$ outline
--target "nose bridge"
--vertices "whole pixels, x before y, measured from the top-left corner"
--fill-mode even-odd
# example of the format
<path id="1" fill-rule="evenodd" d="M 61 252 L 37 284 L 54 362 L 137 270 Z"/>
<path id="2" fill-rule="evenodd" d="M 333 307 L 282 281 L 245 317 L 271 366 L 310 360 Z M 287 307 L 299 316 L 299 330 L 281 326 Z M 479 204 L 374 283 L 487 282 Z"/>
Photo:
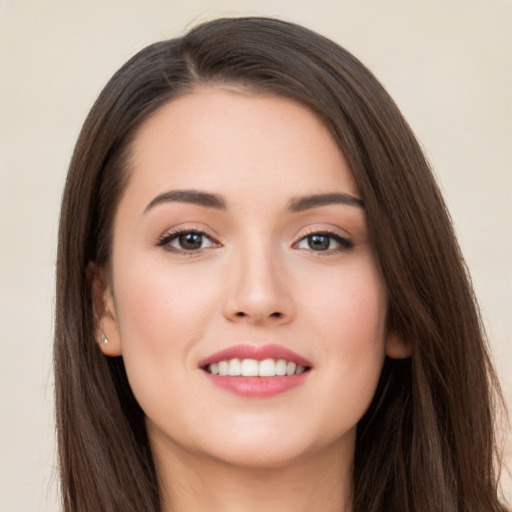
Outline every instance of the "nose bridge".
<path id="1" fill-rule="evenodd" d="M 293 311 L 291 297 L 286 282 L 286 278 L 279 251 L 268 239 L 262 240 L 260 236 L 254 235 L 236 248 L 233 253 L 232 269 L 226 302 L 226 315 L 231 319 L 241 319 L 255 323 L 270 322 L 286 322 L 291 316 Z"/>

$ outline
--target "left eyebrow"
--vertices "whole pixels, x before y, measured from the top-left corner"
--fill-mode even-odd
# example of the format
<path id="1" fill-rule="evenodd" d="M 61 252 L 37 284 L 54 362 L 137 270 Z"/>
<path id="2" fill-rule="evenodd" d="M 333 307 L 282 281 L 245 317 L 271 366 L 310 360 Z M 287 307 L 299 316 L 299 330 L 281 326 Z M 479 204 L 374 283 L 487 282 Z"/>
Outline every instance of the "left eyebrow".
<path id="1" fill-rule="evenodd" d="M 226 210 L 226 202 L 222 197 L 216 194 L 194 190 L 171 190 L 155 197 L 146 207 L 144 211 L 146 212 L 159 204 L 170 202 L 180 202 L 194 204 L 199 206 L 221 210 Z"/>
<path id="2" fill-rule="evenodd" d="M 329 193 L 325 194 L 321 194 L 298 197 L 291 200 L 288 205 L 288 211 L 293 212 L 301 212 L 313 208 L 334 204 L 340 204 L 352 206 L 360 208 L 364 208 L 364 202 L 360 199 L 348 194 L 342 193 Z"/>

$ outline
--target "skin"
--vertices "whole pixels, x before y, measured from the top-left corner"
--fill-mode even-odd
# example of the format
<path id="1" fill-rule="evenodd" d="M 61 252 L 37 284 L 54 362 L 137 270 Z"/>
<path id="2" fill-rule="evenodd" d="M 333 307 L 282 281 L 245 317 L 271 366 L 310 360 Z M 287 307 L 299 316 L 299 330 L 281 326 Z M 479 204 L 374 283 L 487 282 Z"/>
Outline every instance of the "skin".
<path id="1" fill-rule="evenodd" d="M 409 347 L 386 329 L 387 297 L 366 224 L 364 208 L 355 204 L 328 204 L 290 212 L 289 202 L 306 195 L 342 193 L 359 199 L 359 193 L 344 157 L 324 125 L 306 108 L 287 99 L 217 88 L 203 88 L 167 104 L 143 124 L 133 143 L 129 183 L 115 216 L 111 273 L 94 272 L 93 289 L 99 328 L 109 339 L 108 345 L 98 344 L 107 356 L 123 355 L 131 387 L 147 418 L 147 428 L 167 511 L 330 511 L 351 510 L 351 476 L 356 427 L 374 395 L 386 351 L 400 357 L 408 356 Z M 220 350 L 240 343 L 284 345 L 314 363 L 303 384 L 271 398 L 240 397 L 213 385 L 198 366 L 201 360 Z M 154 200 L 170 190 L 194 190 L 222 195 L 225 210 L 178 201 Z M 204 232 L 202 248 L 195 252 L 180 247 L 179 240 L 169 235 L 177 229 Z M 329 249 L 312 250 L 309 235 L 324 232 Z M 337 236 L 350 241 L 349 247 L 339 242 Z"/>

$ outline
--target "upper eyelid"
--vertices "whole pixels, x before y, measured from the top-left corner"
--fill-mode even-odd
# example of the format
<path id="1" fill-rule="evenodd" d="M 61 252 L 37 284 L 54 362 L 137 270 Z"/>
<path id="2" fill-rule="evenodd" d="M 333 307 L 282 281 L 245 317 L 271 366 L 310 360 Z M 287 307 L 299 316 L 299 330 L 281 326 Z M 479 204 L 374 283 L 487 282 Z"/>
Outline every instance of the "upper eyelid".
<path id="1" fill-rule="evenodd" d="M 348 236 L 340 233 L 340 229 L 329 228 L 325 229 L 317 228 L 311 228 L 311 229 L 297 237 L 296 238 L 292 245 L 292 248 L 310 236 L 317 235 L 325 235 L 335 240 L 346 250 L 352 249 L 355 245 L 352 236 Z M 314 251 L 320 254 L 327 254 L 335 249 L 331 249 L 327 251 Z"/>
<path id="2" fill-rule="evenodd" d="M 196 233 L 201 234 L 209 239 L 216 244 L 223 245 L 220 241 L 220 236 L 212 232 L 212 230 L 204 226 L 196 226 L 184 224 L 167 230 L 157 238 L 156 243 L 158 246 L 164 239 L 168 241 L 184 233 Z M 348 232 L 338 227 L 330 226 L 308 226 L 301 229 L 293 238 L 292 246 L 308 236 L 316 234 L 325 234 L 337 238 L 343 239 L 352 242 L 352 235 Z"/>
<path id="3" fill-rule="evenodd" d="M 168 231 L 159 238 L 156 243 L 156 247 L 175 254 L 192 257 L 192 256 L 201 254 L 204 251 L 213 248 L 217 248 L 223 245 L 213 237 L 209 235 L 202 230 L 195 229 L 179 229 L 175 231 Z M 184 249 L 172 246 L 171 243 L 173 242 L 180 236 L 188 233 L 195 233 L 205 237 L 212 242 L 212 246 L 202 247 L 195 249 Z"/>
<path id="4" fill-rule="evenodd" d="M 297 241 L 302 239 L 308 236 L 316 234 L 325 234 L 349 240 L 352 238 L 352 235 L 347 231 L 340 228 L 332 227 L 313 227 L 309 226 L 303 231 L 299 231 L 295 238 Z"/>
<path id="5" fill-rule="evenodd" d="M 317 232 L 312 232 L 303 236 L 299 237 L 293 244 L 294 245 L 303 240 L 309 237 L 317 235 L 320 236 L 324 236 L 340 241 L 344 241 L 348 242 L 352 244 L 352 241 L 347 237 L 338 234 L 334 232 L 324 231 L 315 231 Z"/>
<path id="6" fill-rule="evenodd" d="M 165 239 L 187 233 L 195 233 L 203 235 L 215 242 L 220 244 L 219 240 L 219 236 L 215 234 L 209 229 L 202 226 L 201 227 L 186 225 L 182 225 L 184 226 L 179 226 L 165 230 L 162 235 L 157 237 L 157 243 Z"/>

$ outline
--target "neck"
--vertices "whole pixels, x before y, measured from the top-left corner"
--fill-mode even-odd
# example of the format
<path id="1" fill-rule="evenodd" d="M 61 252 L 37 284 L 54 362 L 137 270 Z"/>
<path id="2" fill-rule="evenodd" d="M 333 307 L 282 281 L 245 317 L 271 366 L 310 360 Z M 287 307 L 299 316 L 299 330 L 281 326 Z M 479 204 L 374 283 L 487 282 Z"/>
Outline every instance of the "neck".
<path id="1" fill-rule="evenodd" d="M 155 462 L 162 492 L 162 512 L 186 512 L 192 510 L 199 512 L 254 512 L 264 510 L 268 512 L 351 512 L 352 470 L 352 457 L 340 456 L 331 449 L 326 453 L 307 456 L 281 467 L 261 468 L 234 466 L 221 461 L 189 453 L 175 447 L 172 452 L 155 457 Z"/>

